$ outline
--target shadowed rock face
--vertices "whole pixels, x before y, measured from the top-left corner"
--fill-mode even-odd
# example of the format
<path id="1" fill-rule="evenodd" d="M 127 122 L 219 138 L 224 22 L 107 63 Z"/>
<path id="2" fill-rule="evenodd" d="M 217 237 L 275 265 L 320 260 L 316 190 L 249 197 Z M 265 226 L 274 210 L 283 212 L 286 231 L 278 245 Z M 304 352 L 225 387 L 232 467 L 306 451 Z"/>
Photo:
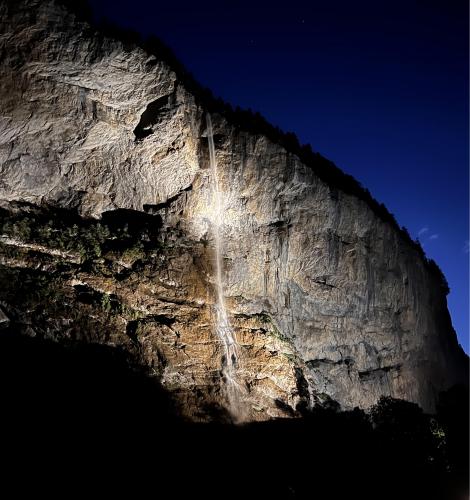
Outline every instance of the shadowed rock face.
<path id="1" fill-rule="evenodd" d="M 0 200 L 5 209 L 1 259 L 2 279 L 15 279 L 40 289 L 45 285 L 37 276 L 53 276 L 53 287 L 63 298 L 39 298 L 26 305 L 14 289 L 0 291 L 2 314 L 22 327 L 23 333 L 61 340 L 65 338 L 121 346 L 135 354 L 174 396 L 185 416 L 202 421 L 225 408 L 221 375 L 221 347 L 214 330 L 214 278 L 209 157 L 204 112 L 173 71 L 156 57 L 103 36 L 51 1 L 24 0 L 0 5 L 1 33 Z M 212 116 L 220 187 L 224 201 L 223 246 L 226 304 L 240 349 L 239 381 L 245 389 L 244 414 L 248 421 L 296 415 L 300 409 L 332 397 L 345 408 L 372 406 L 382 394 L 413 401 L 432 411 L 438 392 L 466 378 L 467 360 L 456 340 L 447 309 L 446 294 L 417 251 L 392 226 L 378 218 L 363 201 L 325 184 L 295 156 L 263 136 L 245 133 L 217 114 Z M 91 224 L 86 218 L 100 219 L 109 232 L 94 236 L 100 252 L 84 250 L 67 239 L 64 249 L 52 238 L 4 225 L 27 211 L 45 219 L 34 206 L 58 207 L 76 215 L 58 227 L 61 216 L 54 212 L 50 231 L 70 232 L 83 239 L 87 235 L 72 228 Z M 116 213 L 132 228 L 141 228 L 132 236 L 142 247 L 119 249 L 111 245 L 123 235 L 107 223 L 110 213 Z M 143 230 L 131 215 L 138 211 L 153 218 Z"/>

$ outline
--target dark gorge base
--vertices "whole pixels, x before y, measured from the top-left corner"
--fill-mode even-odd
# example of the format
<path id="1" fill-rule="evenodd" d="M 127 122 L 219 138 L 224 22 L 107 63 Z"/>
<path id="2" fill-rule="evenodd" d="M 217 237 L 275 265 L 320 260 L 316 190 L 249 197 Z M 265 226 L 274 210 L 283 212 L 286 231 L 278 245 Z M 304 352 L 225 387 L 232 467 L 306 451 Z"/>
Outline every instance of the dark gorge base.
<path id="1" fill-rule="evenodd" d="M 300 419 L 277 420 L 240 426 L 216 424 L 190 424 L 177 415 L 169 397 L 154 380 L 150 380 L 136 367 L 130 368 L 129 361 L 119 350 L 95 345 L 66 347 L 57 343 L 24 337 L 13 331 L 3 330 L 0 336 L 0 381 L 2 405 L 2 455 L 8 458 L 4 470 L 5 484 L 21 471 L 23 479 L 14 484 L 17 493 L 33 488 L 36 492 L 89 493 L 107 495 L 128 492 L 133 495 L 152 494 L 154 498 L 273 498 L 456 499 L 466 498 L 468 461 L 466 453 L 468 398 L 464 388 L 456 388 L 442 396 L 438 417 L 424 416 L 416 405 L 398 401 L 383 401 L 370 420 L 362 411 L 342 412 L 321 407 Z M 437 427 L 445 431 L 445 447 L 436 431 Z"/>

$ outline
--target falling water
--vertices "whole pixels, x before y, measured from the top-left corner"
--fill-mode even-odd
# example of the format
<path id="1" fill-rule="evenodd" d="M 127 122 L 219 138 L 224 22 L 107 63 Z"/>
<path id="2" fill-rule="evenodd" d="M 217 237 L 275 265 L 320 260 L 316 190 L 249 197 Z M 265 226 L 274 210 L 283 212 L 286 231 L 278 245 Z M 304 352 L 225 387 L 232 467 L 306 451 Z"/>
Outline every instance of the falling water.
<path id="1" fill-rule="evenodd" d="M 211 118 L 208 113 L 206 116 L 212 183 L 212 220 L 215 249 L 215 255 L 216 303 L 215 307 L 216 311 L 216 332 L 222 344 L 224 353 L 222 361 L 222 372 L 225 382 L 229 409 L 233 417 L 237 419 L 240 414 L 240 387 L 236 379 L 236 374 L 238 362 L 238 348 L 225 306 L 223 284 L 222 246 L 221 233 L 224 216 L 224 211 L 222 195 L 219 187 L 219 183 Z"/>

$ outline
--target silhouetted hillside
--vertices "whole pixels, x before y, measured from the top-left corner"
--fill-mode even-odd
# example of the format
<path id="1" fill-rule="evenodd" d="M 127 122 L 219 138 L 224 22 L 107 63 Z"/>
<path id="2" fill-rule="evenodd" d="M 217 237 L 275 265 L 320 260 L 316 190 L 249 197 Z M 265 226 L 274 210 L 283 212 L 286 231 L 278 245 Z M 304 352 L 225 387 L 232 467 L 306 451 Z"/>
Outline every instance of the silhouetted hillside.
<path id="1" fill-rule="evenodd" d="M 2 451 L 8 462 L 3 471 L 11 469 L 10 480 L 17 472 L 24 480 L 14 483 L 17 493 L 31 487 L 38 495 L 44 486 L 46 491 L 78 492 L 109 495 L 130 491 L 134 498 L 145 492 L 156 498 L 328 498 L 461 499 L 468 489 L 467 473 L 468 397 L 465 389 L 457 388 L 445 394 L 437 417 L 428 417 L 415 404 L 384 397 L 373 410 L 370 418 L 362 411 L 338 412 L 331 408 L 318 408 L 301 419 L 276 420 L 242 426 L 184 423 L 174 412 L 170 399 L 153 379 L 147 378 L 142 370 L 120 351 L 111 347 L 77 344 L 64 345 L 21 336 L 16 332 L 4 330 L 0 336 L 0 379 L 2 410 Z M 64 479 L 67 487 L 61 490 Z"/>

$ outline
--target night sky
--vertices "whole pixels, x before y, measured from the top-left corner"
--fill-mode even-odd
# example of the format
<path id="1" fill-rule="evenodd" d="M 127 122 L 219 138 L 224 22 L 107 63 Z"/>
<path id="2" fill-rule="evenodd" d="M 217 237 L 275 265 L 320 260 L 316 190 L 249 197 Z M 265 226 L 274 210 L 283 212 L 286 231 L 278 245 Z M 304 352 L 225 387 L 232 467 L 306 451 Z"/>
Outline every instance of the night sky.
<path id="1" fill-rule="evenodd" d="M 261 112 L 269 121 L 286 131 L 294 131 L 302 143 L 310 143 L 313 148 L 355 177 L 396 216 L 398 224 L 406 226 L 413 238 L 419 237 L 427 255 L 437 261 L 447 277 L 451 291 L 448 300 L 453 322 L 461 343 L 468 353 L 469 310 L 468 281 L 469 273 L 468 164 L 468 4 L 466 0 L 437 1 L 433 0 L 353 1 L 348 0 L 268 2 L 250 1 L 213 1 L 89 0 L 96 18 L 105 17 L 117 25 L 134 29 L 144 35 L 155 34 L 170 47 L 198 81 L 228 102 Z"/>

